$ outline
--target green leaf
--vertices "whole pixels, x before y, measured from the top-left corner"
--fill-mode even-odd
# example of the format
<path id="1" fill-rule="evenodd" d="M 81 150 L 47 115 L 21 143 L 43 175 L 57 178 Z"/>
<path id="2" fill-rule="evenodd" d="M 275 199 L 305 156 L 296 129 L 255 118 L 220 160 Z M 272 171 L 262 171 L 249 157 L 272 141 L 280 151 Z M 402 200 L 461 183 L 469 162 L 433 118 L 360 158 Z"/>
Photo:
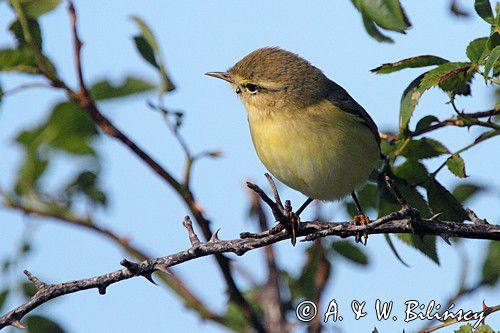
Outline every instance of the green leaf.
<path id="1" fill-rule="evenodd" d="M 5 289 L 1 291 L 0 292 L 0 311 L 1 311 L 5 303 L 9 293 L 9 289 Z"/>
<path id="2" fill-rule="evenodd" d="M 462 204 L 471 198 L 476 194 L 480 192 L 485 190 L 483 187 L 475 184 L 467 183 L 462 183 L 455 187 L 452 192 L 453 196 Z"/>
<path id="3" fill-rule="evenodd" d="M 471 67 L 471 63 L 465 62 L 449 62 L 443 64 L 432 70 L 426 73 L 419 86 L 420 89 L 424 91 L 433 87 L 454 76 L 467 71 Z"/>
<path id="4" fill-rule="evenodd" d="M 226 312 L 223 318 L 224 324 L 230 328 L 235 332 L 244 333 L 248 332 L 249 328 L 248 321 L 245 316 L 242 312 L 240 306 L 232 301 L 229 301 L 228 303 Z M 250 305 L 251 307 L 258 316 L 262 316 L 262 310 L 259 305 L 258 298 L 260 290 L 251 289 L 244 292 L 243 295 Z"/>
<path id="5" fill-rule="evenodd" d="M 437 122 L 439 122 L 439 120 L 436 116 L 430 115 L 429 115 L 422 118 L 418 121 L 416 126 L 415 128 L 415 132 L 419 132 L 425 129 L 426 129 L 434 123 Z"/>
<path id="6" fill-rule="evenodd" d="M 401 263 L 406 267 L 410 267 L 402 258 L 399 254 L 390 236 L 390 234 L 384 234 L 384 237 L 390 248 L 392 253 L 393 253 L 400 263 Z"/>
<path id="7" fill-rule="evenodd" d="M 401 205 L 397 201 L 392 192 L 387 187 L 387 186 L 381 178 L 378 183 L 379 196 L 377 205 L 378 217 L 381 217 L 398 210 L 401 209 Z M 420 212 L 423 217 L 431 217 L 431 212 L 427 203 L 423 197 L 415 188 L 399 183 L 398 182 L 397 186 L 403 197 L 408 203 L 411 207 L 415 208 L 420 211 Z"/>
<path id="8" fill-rule="evenodd" d="M 449 170 L 455 175 L 460 178 L 465 178 L 467 177 L 465 167 L 465 163 L 462 157 L 458 154 L 453 154 L 447 159 L 446 164 Z"/>
<path id="9" fill-rule="evenodd" d="M 42 0 L 44 1 L 36 0 L 21 0 L 20 3 L 23 10 L 26 15 L 32 18 L 36 18 L 55 9 L 61 2 L 61 0 Z"/>
<path id="10" fill-rule="evenodd" d="M 372 19 L 369 18 L 366 14 L 362 12 L 362 18 L 365 29 L 370 36 L 376 40 L 380 42 L 394 43 L 393 39 L 383 34 Z"/>
<path id="11" fill-rule="evenodd" d="M 48 318 L 42 316 L 36 315 L 30 315 L 25 319 L 29 333 L 65 333 L 65 331 L 59 324 Z"/>
<path id="12" fill-rule="evenodd" d="M 140 18 L 136 16 L 132 16 L 131 18 L 136 24 L 140 28 L 141 34 L 134 37 L 136 47 L 143 58 L 145 60 L 157 69 L 160 75 L 162 86 L 161 92 L 165 92 L 174 90 L 175 86 L 167 74 L 162 59 L 158 44 L 151 30 L 145 22 Z"/>
<path id="13" fill-rule="evenodd" d="M 155 86 L 141 79 L 132 77 L 127 77 L 119 84 L 115 85 L 107 80 L 102 80 L 96 83 L 91 87 L 90 92 L 91 97 L 95 100 L 103 100 L 122 97 L 128 96 L 152 90 Z"/>
<path id="14" fill-rule="evenodd" d="M 474 6 L 477 13 L 484 20 L 489 23 L 492 24 L 494 23 L 494 20 L 492 8 L 489 0 L 475 0 Z"/>
<path id="15" fill-rule="evenodd" d="M 474 333 L 495 333 L 494 331 L 489 325 L 483 324 L 474 331 Z"/>
<path id="16" fill-rule="evenodd" d="M 380 74 L 386 74 L 408 68 L 416 68 L 443 64 L 448 62 L 448 60 L 436 56 L 430 55 L 422 55 L 401 60 L 397 62 L 391 63 L 386 63 L 370 71 Z"/>
<path id="17" fill-rule="evenodd" d="M 96 204 L 103 206 L 107 206 L 107 198 L 105 193 L 100 189 L 98 181 L 98 176 L 95 172 L 89 171 L 83 171 L 68 185 L 64 191 L 66 195 L 70 198 L 76 194 L 82 194 L 86 196 L 90 201 Z"/>
<path id="18" fill-rule="evenodd" d="M 317 284 L 317 280 L 325 280 L 329 277 L 331 269 L 331 265 L 326 256 L 325 250 L 320 241 L 315 241 L 307 250 L 307 258 L 302 270 L 301 274 L 296 284 L 299 294 L 307 299 L 316 299 L 319 288 Z"/>
<path id="19" fill-rule="evenodd" d="M 401 131 L 405 131 L 407 128 L 412 116 L 415 109 L 424 91 L 419 87 L 426 73 L 424 73 L 412 81 L 403 93 L 400 104 L 400 114 L 399 118 L 400 128 Z"/>
<path id="20" fill-rule="evenodd" d="M 492 50 L 496 47 L 500 45 L 500 33 L 496 31 L 492 31 L 492 32 L 490 35 L 486 44 L 487 49 L 491 51 Z"/>
<path id="21" fill-rule="evenodd" d="M 407 159 L 405 162 L 393 169 L 393 171 L 396 176 L 405 180 L 410 184 L 417 184 L 421 183 L 425 181 L 429 178 L 429 174 L 426 167 L 423 164 L 416 160 L 411 159 Z"/>
<path id="22" fill-rule="evenodd" d="M 429 258 L 437 264 L 439 265 L 439 260 L 437 252 L 436 243 L 436 237 L 427 235 L 422 238 L 418 235 L 408 234 L 396 234 L 397 238 L 401 240 L 412 247 L 418 250 Z"/>
<path id="23" fill-rule="evenodd" d="M 36 20 L 28 18 L 27 21 L 29 30 L 35 46 L 38 50 L 42 50 L 42 38 L 40 26 Z M 27 46 L 28 47 L 30 46 L 25 39 L 23 31 L 20 22 L 17 20 L 10 25 L 9 29 L 16 39 L 18 43 L 18 48 Z"/>
<path id="24" fill-rule="evenodd" d="M 429 179 L 424 185 L 427 191 L 428 201 L 433 213 L 436 214 L 441 213 L 440 218 L 444 220 L 448 220 L 458 222 L 462 222 L 468 219 L 467 213 L 465 211 L 461 203 L 443 186 L 435 179 Z"/>
<path id="25" fill-rule="evenodd" d="M 435 157 L 445 154 L 449 153 L 448 149 L 442 144 L 438 141 L 428 138 L 421 138 L 423 139 L 413 140 L 409 141 L 404 147 L 400 154 L 410 159 L 417 160 Z"/>
<path id="26" fill-rule="evenodd" d="M 33 192 L 37 192 L 39 186 L 38 184 L 41 177 L 47 169 L 48 165 L 48 160 L 42 158 L 35 152 L 31 150 L 28 150 L 25 155 L 22 164 L 18 173 L 18 178 L 14 189 L 16 194 L 20 195 L 25 194 L 26 195 Z"/>
<path id="27" fill-rule="evenodd" d="M 31 282 L 27 282 L 22 284 L 22 291 L 24 296 L 28 299 L 32 297 L 36 294 L 37 290 L 36 286 L 32 283 Z"/>
<path id="28" fill-rule="evenodd" d="M 332 249 L 337 253 L 343 257 L 357 264 L 364 266 L 368 265 L 368 258 L 364 251 L 360 247 L 355 245 L 351 242 L 347 240 L 339 240 L 341 241 L 336 241 L 332 243 Z"/>
<path id="29" fill-rule="evenodd" d="M 32 51 L 26 47 L 16 49 L 4 49 L 0 50 L 0 71 L 4 72 L 8 72 L 12 71 L 17 72 L 21 72 L 33 74 L 41 74 L 37 67 L 36 59 Z"/>
<path id="30" fill-rule="evenodd" d="M 399 0 L 371 0 L 373 1 L 354 0 L 353 2 L 358 9 L 379 26 L 385 29 L 403 33 L 408 29 L 411 25 L 402 8 Z"/>
<path id="31" fill-rule="evenodd" d="M 484 68 L 484 75 L 485 79 L 487 79 L 492 68 L 495 63 L 500 57 L 500 45 L 498 46 L 497 46 L 492 50 L 487 59 Z"/>
<path id="32" fill-rule="evenodd" d="M 488 40 L 488 37 L 482 37 L 484 38 L 479 38 L 472 41 L 471 41 L 467 47 L 466 52 L 467 56 L 471 61 L 472 62 L 476 63 L 480 63 L 482 59 L 486 56 L 484 52 L 488 49 L 486 44 Z"/>
<path id="33" fill-rule="evenodd" d="M 492 286 L 496 285 L 500 279 L 500 242 L 496 241 L 490 241 L 485 260 L 484 259 L 482 270 L 482 280 L 489 285 Z"/>

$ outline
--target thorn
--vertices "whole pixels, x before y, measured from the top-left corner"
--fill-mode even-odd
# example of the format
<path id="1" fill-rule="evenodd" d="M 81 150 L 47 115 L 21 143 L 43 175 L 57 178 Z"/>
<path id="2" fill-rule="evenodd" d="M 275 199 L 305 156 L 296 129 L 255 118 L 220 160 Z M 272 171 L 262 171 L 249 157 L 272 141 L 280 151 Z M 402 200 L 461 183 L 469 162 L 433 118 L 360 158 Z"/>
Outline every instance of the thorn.
<path id="1" fill-rule="evenodd" d="M 164 265 L 159 265 L 156 267 L 155 268 L 164 273 L 171 276 L 173 275 L 172 271 L 170 270 L 168 266 Z"/>
<path id="2" fill-rule="evenodd" d="M 443 214 L 443 212 L 439 212 L 441 213 L 434 214 L 430 219 L 430 221 L 434 222 L 439 220 L 439 216 Z"/>
<path id="3" fill-rule="evenodd" d="M 17 321 L 14 321 L 10 324 L 13 326 L 20 329 L 24 329 L 27 327 L 25 326 L 22 324 L 21 324 L 19 320 L 15 320 Z"/>
<path id="4" fill-rule="evenodd" d="M 219 241 L 218 234 L 221 229 L 222 228 L 218 228 L 212 235 L 208 242 L 210 243 L 211 242 L 217 242 Z"/>
<path id="5" fill-rule="evenodd" d="M 108 287 L 104 286 L 99 286 L 98 289 L 99 294 L 101 295 L 105 295 L 106 293 L 106 288 Z"/>
<path id="6" fill-rule="evenodd" d="M 152 272 L 147 272 L 149 273 L 144 273 L 142 276 L 146 278 L 148 281 L 157 286 L 159 285 L 154 281 L 154 280 L 152 276 Z"/>
<path id="7" fill-rule="evenodd" d="M 450 236 L 443 234 L 438 235 L 449 245 L 451 246 L 452 245 L 449 239 L 450 237 Z"/>

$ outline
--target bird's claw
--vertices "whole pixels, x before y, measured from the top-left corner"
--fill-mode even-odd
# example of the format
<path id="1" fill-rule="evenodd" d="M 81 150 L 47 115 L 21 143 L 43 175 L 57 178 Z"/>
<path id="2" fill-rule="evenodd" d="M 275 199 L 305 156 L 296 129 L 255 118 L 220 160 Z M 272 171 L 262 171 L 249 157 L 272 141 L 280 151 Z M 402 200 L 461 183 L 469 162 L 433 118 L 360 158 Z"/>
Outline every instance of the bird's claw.
<path id="1" fill-rule="evenodd" d="M 363 225 L 367 226 L 370 222 L 370 218 L 363 214 L 361 214 L 354 217 L 353 224 L 356 226 L 361 226 Z M 355 239 L 356 243 L 363 243 L 366 247 L 368 236 L 368 232 L 366 229 L 363 233 L 364 239 L 364 243 L 362 242 L 361 237 L 361 233 L 360 231 L 356 232 Z"/>

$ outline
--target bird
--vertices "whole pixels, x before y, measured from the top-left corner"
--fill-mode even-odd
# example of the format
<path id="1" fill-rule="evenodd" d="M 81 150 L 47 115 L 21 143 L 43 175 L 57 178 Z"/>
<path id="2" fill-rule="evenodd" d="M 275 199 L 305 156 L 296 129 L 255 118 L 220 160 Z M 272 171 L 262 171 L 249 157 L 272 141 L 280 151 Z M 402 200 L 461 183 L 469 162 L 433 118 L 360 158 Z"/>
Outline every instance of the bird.
<path id="1" fill-rule="evenodd" d="M 351 194 L 358 213 L 352 222 L 356 225 L 367 225 L 370 221 L 361 208 L 355 191 L 367 181 L 381 157 L 380 138 L 377 125 L 363 107 L 354 100 L 345 89 L 330 79 L 318 68 L 295 53 L 276 47 L 264 47 L 251 52 L 225 72 L 208 72 L 206 75 L 224 80 L 230 83 L 233 90 L 240 98 L 246 110 L 250 132 L 254 147 L 260 160 L 271 174 L 281 182 L 308 197 L 303 208 L 314 200 L 327 201 L 338 201 Z M 293 227 L 292 244 L 295 245 L 295 233 L 299 222 Z M 355 242 L 360 242 L 361 236 L 357 233 Z M 365 246 L 368 235 L 365 231 Z"/>

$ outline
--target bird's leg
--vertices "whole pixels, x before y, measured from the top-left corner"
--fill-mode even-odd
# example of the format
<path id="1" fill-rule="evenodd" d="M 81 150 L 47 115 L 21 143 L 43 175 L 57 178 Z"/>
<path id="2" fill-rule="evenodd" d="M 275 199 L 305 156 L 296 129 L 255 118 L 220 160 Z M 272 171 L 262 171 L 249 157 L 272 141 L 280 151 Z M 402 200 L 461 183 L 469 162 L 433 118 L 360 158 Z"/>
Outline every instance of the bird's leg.
<path id="1" fill-rule="evenodd" d="M 369 218 L 363 213 L 361 206 L 357 197 L 354 191 L 351 194 L 353 200 L 355 204 L 358 214 L 358 215 L 354 217 L 354 221 L 353 222 L 355 226 L 362 225 L 368 225 L 370 222 Z M 357 232 L 355 238 L 356 243 L 357 243 L 361 242 L 361 232 Z M 368 231 L 365 230 L 364 235 L 364 245 L 366 245 L 368 237 Z"/>

